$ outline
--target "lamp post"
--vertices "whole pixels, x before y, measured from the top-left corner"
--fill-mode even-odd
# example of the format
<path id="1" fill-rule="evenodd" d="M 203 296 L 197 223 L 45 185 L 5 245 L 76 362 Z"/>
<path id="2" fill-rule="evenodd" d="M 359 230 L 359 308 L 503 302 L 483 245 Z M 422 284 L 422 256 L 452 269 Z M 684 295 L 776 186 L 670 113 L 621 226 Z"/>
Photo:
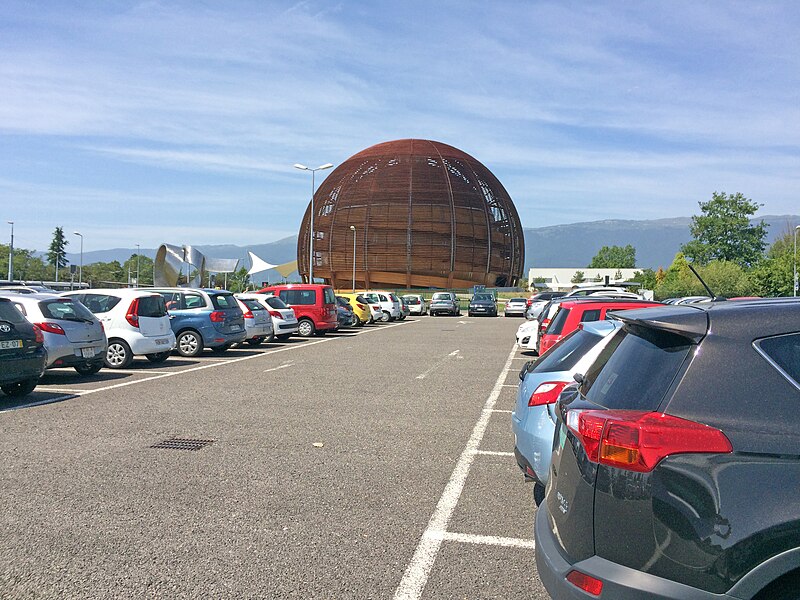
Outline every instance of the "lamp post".
<path id="1" fill-rule="evenodd" d="M 55 282 L 58 283 L 59 281 L 59 268 L 60 258 L 61 254 L 60 251 L 56 251 L 56 255 L 55 274 Z"/>
<path id="2" fill-rule="evenodd" d="M 356 262 L 356 227 L 351 224 L 350 229 L 353 233 L 353 282 L 352 284 L 353 288 L 352 290 L 355 294 L 355 284 Z"/>
<path id="3" fill-rule="evenodd" d="M 140 244 L 136 244 L 137 249 L 136 260 L 136 285 L 137 287 L 141 285 L 139 280 L 140 274 L 139 267 L 140 265 L 139 260 L 140 248 Z"/>
<path id="4" fill-rule="evenodd" d="M 72 233 L 80 237 L 80 256 L 79 279 L 79 287 L 83 286 L 82 285 L 82 278 L 83 256 L 83 234 L 76 231 Z"/>
<path id="5" fill-rule="evenodd" d="M 794 244 L 793 267 L 793 296 L 796 297 L 797 296 L 798 286 L 797 259 L 797 231 L 800 230 L 800 225 L 796 225 L 794 229 Z"/>
<path id="6" fill-rule="evenodd" d="M 314 229 L 314 204 L 315 182 L 315 171 L 324 170 L 333 167 L 333 164 L 327 163 L 316 168 L 312 169 L 304 165 L 298 163 L 293 165 L 293 166 L 298 169 L 312 172 L 312 189 L 310 211 L 310 224 L 309 257 L 309 283 L 313 283 L 313 268 L 314 256 L 313 251 Z"/>
<path id="7" fill-rule="evenodd" d="M 14 237 L 14 221 L 7 221 L 7 223 L 11 225 L 11 237 L 9 255 L 8 279 L 9 283 L 12 283 L 14 274 L 13 271 L 13 259 Z"/>

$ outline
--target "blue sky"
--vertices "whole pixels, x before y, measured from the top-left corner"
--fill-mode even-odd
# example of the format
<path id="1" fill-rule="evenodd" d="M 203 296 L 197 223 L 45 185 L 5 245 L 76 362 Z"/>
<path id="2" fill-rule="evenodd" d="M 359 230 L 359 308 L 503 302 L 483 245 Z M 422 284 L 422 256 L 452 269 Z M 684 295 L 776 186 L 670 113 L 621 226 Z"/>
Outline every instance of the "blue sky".
<path id="1" fill-rule="evenodd" d="M 793 2 L 340 2 L 55 2 L 6 0 L 0 8 L 0 218 L 15 221 L 16 246 L 44 249 L 57 225 L 84 233 L 84 250 L 171 244 L 259 244 L 295 234 L 310 194 L 310 175 L 292 168 L 293 163 L 337 165 L 364 148 L 383 141 L 411 137 L 438 140 L 460 148 L 490 167 L 510 193 L 525 228 L 612 218 L 645 219 L 692 215 L 713 191 L 740 192 L 764 205 L 760 214 L 800 213 L 800 4 Z"/>

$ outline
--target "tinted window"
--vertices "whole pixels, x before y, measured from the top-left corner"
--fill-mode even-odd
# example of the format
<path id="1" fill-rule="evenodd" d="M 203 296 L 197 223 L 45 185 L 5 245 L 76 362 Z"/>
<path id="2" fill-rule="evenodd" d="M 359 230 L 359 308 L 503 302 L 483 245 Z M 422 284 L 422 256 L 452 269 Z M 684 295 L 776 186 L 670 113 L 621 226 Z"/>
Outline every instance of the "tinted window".
<path id="1" fill-rule="evenodd" d="M 435 293 L 432 297 L 432 301 L 450 301 L 452 296 L 448 293 Z"/>
<path id="2" fill-rule="evenodd" d="M 266 301 L 269 306 L 276 309 L 284 309 L 288 308 L 282 299 L 276 296 L 266 297 Z"/>
<path id="3" fill-rule="evenodd" d="M 259 301 L 255 300 L 244 299 L 240 301 L 250 310 L 253 311 L 261 311 L 267 309 Z"/>
<path id="4" fill-rule="evenodd" d="M 235 298 L 232 294 L 214 294 L 210 296 L 213 304 L 214 308 L 219 309 L 223 309 L 238 308 L 237 302 Z"/>
<path id="5" fill-rule="evenodd" d="M 118 304 L 121 300 L 119 297 L 106 294 L 102 294 L 86 293 L 80 301 L 93 313 L 101 313 L 108 312 Z"/>
<path id="6" fill-rule="evenodd" d="M 570 309 L 564 308 L 560 308 L 557 312 L 548 326 L 546 332 L 547 334 L 560 335 L 563 329 L 565 323 L 570 312 Z"/>
<path id="7" fill-rule="evenodd" d="M 183 304 L 180 308 L 190 309 L 201 308 L 206 308 L 206 303 L 204 299 L 201 295 L 197 294 L 183 294 Z M 169 309 L 169 303 L 168 306 Z"/>
<path id="8" fill-rule="evenodd" d="M 369 293 L 371 294 L 364 294 L 364 297 L 368 299 L 370 303 L 376 303 L 379 301 L 377 295 L 373 293 Z"/>
<path id="9" fill-rule="evenodd" d="M 583 356 L 589 350 L 602 339 L 602 336 L 582 330 L 576 330 L 568 335 L 548 352 L 540 360 L 536 362 L 532 372 L 538 372 L 543 373 L 561 371 L 566 371 L 572 369 Z"/>
<path id="10" fill-rule="evenodd" d="M 159 318 L 167 315 L 167 311 L 165 302 L 162 296 L 158 295 L 154 296 L 146 296 L 138 298 L 138 316 L 142 317 Z"/>
<path id="11" fill-rule="evenodd" d="M 601 310 L 599 309 L 592 309 L 584 311 L 581 317 L 581 322 L 589 322 L 596 321 L 600 320 L 600 316 Z"/>
<path id="12" fill-rule="evenodd" d="M 280 293 L 280 298 L 286 303 L 290 305 L 316 305 L 316 290 L 299 290 L 291 289 L 289 290 L 282 290 Z"/>
<path id="13" fill-rule="evenodd" d="M 793 381 L 796 386 L 800 387 L 800 333 L 780 336 L 761 340 L 757 344 L 761 351 L 765 354 Z"/>
<path id="14" fill-rule="evenodd" d="M 387 302 L 388 300 L 386 296 L 382 294 L 379 294 L 379 297 L 380 301 Z"/>
<path id="15" fill-rule="evenodd" d="M 324 304 L 336 304 L 335 294 L 332 288 L 326 287 L 324 290 Z"/>
<path id="16" fill-rule="evenodd" d="M 356 297 L 356 301 L 363 304 L 369 304 L 368 300 L 363 296 L 361 295 L 357 295 Z"/>
<path id="17" fill-rule="evenodd" d="M 20 323 L 24 323 L 26 320 L 21 312 L 10 302 L 0 301 L 0 319 L 8 322 L 17 324 Z"/>
<path id="18" fill-rule="evenodd" d="M 609 409 L 656 410 L 689 353 L 691 345 L 687 339 L 671 333 L 645 328 L 626 328 L 609 343 L 586 374 L 580 390 L 590 401 Z"/>
<path id="19" fill-rule="evenodd" d="M 389 294 L 389 297 L 392 302 L 399 302 L 398 298 L 393 294 Z"/>
<path id="20" fill-rule="evenodd" d="M 473 300 L 477 302 L 493 302 L 494 300 L 493 296 L 492 296 L 488 294 L 480 294 L 482 295 L 478 295 L 474 296 Z"/>
<path id="21" fill-rule="evenodd" d="M 514 298 L 509 301 L 509 302 L 520 303 L 527 303 L 527 299 L 523 298 Z"/>
<path id="22" fill-rule="evenodd" d="M 81 304 L 70 299 L 61 299 L 57 300 L 48 300 L 39 302 L 39 307 L 44 317 L 52 319 L 61 320 L 83 321 L 88 320 L 94 321 L 95 319 L 92 313 Z"/>

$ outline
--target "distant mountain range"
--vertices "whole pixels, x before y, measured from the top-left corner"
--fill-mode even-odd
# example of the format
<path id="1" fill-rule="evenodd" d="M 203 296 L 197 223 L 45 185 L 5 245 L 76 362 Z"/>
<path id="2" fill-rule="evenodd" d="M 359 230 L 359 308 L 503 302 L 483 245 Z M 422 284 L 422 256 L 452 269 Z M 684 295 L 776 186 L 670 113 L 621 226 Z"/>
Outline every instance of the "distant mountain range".
<path id="1" fill-rule="evenodd" d="M 632 244 L 636 249 L 637 267 L 656 269 L 660 266 L 667 267 L 680 247 L 691 239 L 689 229 L 691 217 L 677 217 L 668 219 L 646 220 L 606 220 L 524 229 L 526 249 L 526 270 L 531 267 L 573 267 L 578 268 L 587 266 L 602 246 Z M 296 260 L 297 236 L 291 236 L 273 242 L 251 246 L 221 245 L 196 246 L 206 256 L 216 258 L 239 258 L 244 266 L 249 266 L 248 250 L 274 265 Z M 751 221 L 756 223 L 762 221 L 768 224 L 768 244 L 800 222 L 800 215 L 767 215 Z M 115 248 L 84 253 L 84 264 L 127 260 L 137 250 L 128 248 Z M 67 259 L 75 265 L 80 261 L 79 253 L 67 253 Z M 279 279 L 277 272 L 269 271 L 262 278 L 270 281 Z M 141 254 L 154 258 L 157 249 L 142 249 Z M 179 245 L 181 240 L 167 240 L 168 243 Z"/>

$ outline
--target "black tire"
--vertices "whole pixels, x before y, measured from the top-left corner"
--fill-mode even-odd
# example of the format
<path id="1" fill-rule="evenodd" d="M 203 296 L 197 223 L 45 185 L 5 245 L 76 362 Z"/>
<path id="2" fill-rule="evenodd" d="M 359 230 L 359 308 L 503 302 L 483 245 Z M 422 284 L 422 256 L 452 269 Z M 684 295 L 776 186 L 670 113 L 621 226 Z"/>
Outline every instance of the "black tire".
<path id="1" fill-rule="evenodd" d="M 358 315 L 354 314 L 355 321 L 352 327 L 361 327 L 364 325 L 364 321 L 362 321 Z"/>
<path id="2" fill-rule="evenodd" d="M 74 366 L 75 371 L 79 374 L 83 376 L 90 376 L 95 374 L 99 372 L 103 366 L 103 362 L 95 363 Z"/>
<path id="3" fill-rule="evenodd" d="M 124 340 L 118 339 L 113 339 L 108 341 L 108 346 L 104 363 L 106 367 L 113 369 L 120 369 L 129 367 L 133 360 L 133 355 L 129 346 Z"/>
<path id="4" fill-rule="evenodd" d="M 30 394 L 35 388 L 38 383 L 38 376 L 37 378 L 33 378 L 20 382 L 9 384 L 5 384 L 0 387 L 5 394 L 12 397 L 21 397 Z"/>
<path id="5" fill-rule="evenodd" d="M 203 350 L 203 345 L 202 338 L 199 333 L 193 330 L 186 330 L 177 335 L 176 345 L 176 349 L 181 356 L 188 357 L 195 357 L 201 354 Z"/>
<path id="6" fill-rule="evenodd" d="M 163 351 L 165 352 L 153 353 L 145 355 L 149 362 L 157 364 L 165 362 L 169 357 L 171 353 L 170 351 Z"/>
<path id="7" fill-rule="evenodd" d="M 275 336 L 275 337 L 280 340 L 288 340 L 291 336 L 291 334 L 279 334 Z"/>
<path id="8" fill-rule="evenodd" d="M 222 354 L 226 352 L 231 348 L 232 344 L 228 343 L 230 344 L 225 344 L 211 348 L 211 352 L 215 354 Z"/>
<path id="9" fill-rule="evenodd" d="M 255 347 L 259 346 L 260 345 L 264 342 L 264 338 L 262 337 L 256 337 L 248 340 L 247 341 L 248 345 Z"/>
<path id="10" fill-rule="evenodd" d="M 534 501 L 537 507 L 541 505 L 544 500 L 545 496 L 545 486 L 539 482 L 535 482 L 533 492 Z"/>
<path id="11" fill-rule="evenodd" d="M 310 319 L 304 318 L 299 320 L 298 327 L 298 334 L 303 337 L 312 337 L 316 333 L 316 329 L 313 322 Z"/>

